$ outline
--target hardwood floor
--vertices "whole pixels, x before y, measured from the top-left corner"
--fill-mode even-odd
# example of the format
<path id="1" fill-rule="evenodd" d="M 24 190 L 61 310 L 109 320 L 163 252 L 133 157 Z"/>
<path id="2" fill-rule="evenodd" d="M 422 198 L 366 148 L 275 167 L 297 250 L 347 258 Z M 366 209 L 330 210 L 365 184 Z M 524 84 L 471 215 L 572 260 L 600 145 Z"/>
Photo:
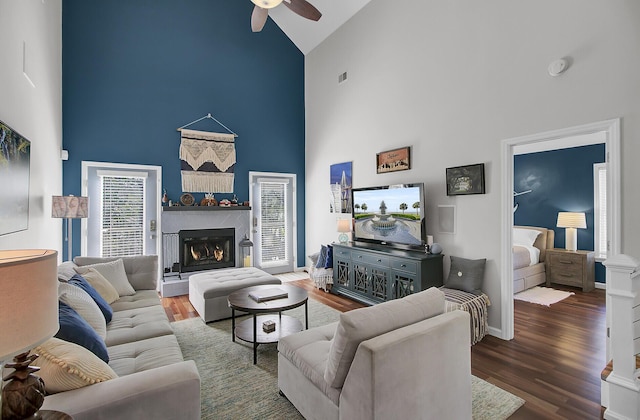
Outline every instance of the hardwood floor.
<path id="1" fill-rule="evenodd" d="M 554 285 L 554 288 L 571 291 L 576 294 L 550 307 L 542 306 L 515 300 L 515 338 L 509 342 L 488 335 L 472 348 L 472 374 L 525 399 L 525 404 L 510 419 L 601 419 L 600 394 L 600 374 L 605 365 L 605 291 L 600 289 L 587 293 L 568 287 Z M 349 299 L 316 289 L 310 280 L 299 280 L 288 283 L 307 289 L 311 298 L 343 312 L 365 306 Z M 186 296 L 161 299 L 171 322 L 198 316 Z"/>

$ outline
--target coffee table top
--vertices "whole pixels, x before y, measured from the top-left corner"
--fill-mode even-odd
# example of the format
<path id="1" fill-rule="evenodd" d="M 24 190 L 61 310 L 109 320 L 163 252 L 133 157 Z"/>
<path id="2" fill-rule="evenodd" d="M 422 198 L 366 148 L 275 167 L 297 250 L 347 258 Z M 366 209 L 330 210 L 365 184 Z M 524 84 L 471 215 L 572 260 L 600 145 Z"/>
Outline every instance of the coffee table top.
<path id="1" fill-rule="evenodd" d="M 308 294 L 306 290 L 295 286 L 285 285 L 265 285 L 253 286 L 237 290 L 228 296 L 228 303 L 230 308 L 250 313 L 270 313 L 284 311 L 298 307 L 305 303 L 308 299 Z M 249 297 L 249 293 L 254 290 L 272 289 L 277 288 L 287 292 L 289 297 L 258 302 Z"/>

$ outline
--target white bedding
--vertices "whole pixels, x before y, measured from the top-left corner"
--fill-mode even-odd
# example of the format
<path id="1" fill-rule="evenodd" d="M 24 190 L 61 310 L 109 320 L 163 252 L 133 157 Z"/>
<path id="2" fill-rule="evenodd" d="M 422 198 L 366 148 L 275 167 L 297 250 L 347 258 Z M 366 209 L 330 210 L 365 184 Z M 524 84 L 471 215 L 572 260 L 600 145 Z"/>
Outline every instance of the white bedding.
<path id="1" fill-rule="evenodd" d="M 539 263 L 540 254 L 540 250 L 534 246 L 522 244 L 514 243 L 514 254 L 517 252 L 516 247 L 522 248 L 526 250 L 529 255 L 529 259 L 528 264 L 522 264 L 523 260 L 520 258 L 518 258 L 514 255 L 514 269 L 519 268 L 526 265 L 531 266 Z"/>

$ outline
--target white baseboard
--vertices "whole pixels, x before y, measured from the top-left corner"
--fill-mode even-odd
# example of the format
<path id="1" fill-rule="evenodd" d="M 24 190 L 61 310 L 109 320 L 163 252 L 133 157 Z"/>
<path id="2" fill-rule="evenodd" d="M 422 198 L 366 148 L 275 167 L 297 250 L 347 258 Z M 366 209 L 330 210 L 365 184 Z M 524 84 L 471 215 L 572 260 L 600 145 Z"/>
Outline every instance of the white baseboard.
<path id="1" fill-rule="evenodd" d="M 598 289 L 605 289 L 606 291 L 606 283 L 595 282 L 595 288 Z"/>

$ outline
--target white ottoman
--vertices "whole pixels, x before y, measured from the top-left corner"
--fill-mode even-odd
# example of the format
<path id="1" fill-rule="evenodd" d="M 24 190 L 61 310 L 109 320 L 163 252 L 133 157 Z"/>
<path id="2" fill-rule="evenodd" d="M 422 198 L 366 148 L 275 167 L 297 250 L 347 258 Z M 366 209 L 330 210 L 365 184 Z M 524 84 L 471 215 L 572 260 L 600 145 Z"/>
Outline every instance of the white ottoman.
<path id="1" fill-rule="evenodd" d="M 219 269 L 191 275 L 189 279 L 189 300 L 204 322 L 208 322 L 231 317 L 231 310 L 228 306 L 227 296 L 237 290 L 247 287 L 258 285 L 281 284 L 281 280 L 265 272 L 254 267 L 241 268 Z"/>

